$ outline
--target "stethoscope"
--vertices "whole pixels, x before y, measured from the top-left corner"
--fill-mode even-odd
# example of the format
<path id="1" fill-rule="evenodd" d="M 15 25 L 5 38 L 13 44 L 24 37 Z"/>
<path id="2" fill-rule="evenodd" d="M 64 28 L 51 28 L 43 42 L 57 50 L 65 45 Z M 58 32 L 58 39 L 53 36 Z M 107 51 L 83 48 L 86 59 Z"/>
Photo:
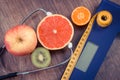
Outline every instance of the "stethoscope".
<path id="1" fill-rule="evenodd" d="M 36 72 L 49 69 L 61 66 L 65 64 L 69 61 L 71 56 L 73 52 L 72 47 L 72 43 L 70 42 L 67 47 L 69 48 L 71 54 L 70 54 L 69 58 L 62 62 L 55 65 L 43 68 L 33 70 L 21 72 L 17 72 L 9 73 L 6 75 L 4 75 L 0 76 L 0 80 L 6 79 L 7 78 L 14 77 L 20 75 L 24 75 Z M 30 13 L 25 17 L 23 19 L 20 23 L 21 24 L 25 23 L 26 20 L 35 13 L 39 11 L 41 11 L 45 13 L 47 17 L 48 16 L 53 14 L 52 13 L 41 8 L 39 8 L 35 10 Z M 0 49 L 0 56 L 2 56 L 2 55 L 6 49 L 5 50 L 5 45 L 3 45 Z"/>

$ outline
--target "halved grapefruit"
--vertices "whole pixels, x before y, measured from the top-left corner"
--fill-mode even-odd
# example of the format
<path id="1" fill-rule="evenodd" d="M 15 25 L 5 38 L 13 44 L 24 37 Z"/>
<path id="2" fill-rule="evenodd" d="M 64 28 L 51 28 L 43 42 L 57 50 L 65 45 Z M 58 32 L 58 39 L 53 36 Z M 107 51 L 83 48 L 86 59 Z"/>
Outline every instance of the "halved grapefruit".
<path id="1" fill-rule="evenodd" d="M 59 14 L 52 14 L 54 15 L 47 16 L 41 20 L 37 27 L 37 35 L 38 39 L 42 46 L 50 50 L 56 50 L 64 48 L 72 39 L 74 34 L 74 30 L 73 26 L 69 20 L 64 16 Z"/>

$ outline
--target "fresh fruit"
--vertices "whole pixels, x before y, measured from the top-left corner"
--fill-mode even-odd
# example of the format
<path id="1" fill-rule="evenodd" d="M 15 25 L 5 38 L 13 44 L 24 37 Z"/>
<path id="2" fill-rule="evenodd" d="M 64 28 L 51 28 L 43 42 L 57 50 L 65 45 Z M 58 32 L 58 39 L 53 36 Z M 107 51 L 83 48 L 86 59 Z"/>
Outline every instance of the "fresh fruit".
<path id="1" fill-rule="evenodd" d="M 25 25 L 19 25 L 14 27 L 13 27 L 7 31 L 5 35 L 4 40 L 5 45 L 8 52 L 14 55 L 19 56 L 30 54 L 36 47 L 37 43 L 37 39 L 36 34 L 33 28 L 29 26 Z"/>
<path id="2" fill-rule="evenodd" d="M 71 20 L 72 18 L 73 23 L 79 26 L 82 26 L 88 23 L 91 17 L 91 13 L 90 12 L 86 7 L 82 6 L 75 8 L 72 13 L 71 16 Z"/>
<path id="3" fill-rule="evenodd" d="M 46 49 L 42 47 L 39 47 L 35 49 L 31 55 L 31 60 L 34 66 L 36 66 L 38 68 L 43 68 L 49 66 L 49 65 L 51 61 L 51 59 L 50 52 Z"/>
<path id="4" fill-rule="evenodd" d="M 99 14 L 97 16 L 97 24 L 101 27 L 106 27 L 111 24 L 112 20 L 112 14 L 109 12 L 104 10 L 104 11 L 99 12 Z"/>
<path id="5" fill-rule="evenodd" d="M 46 48 L 50 50 L 56 50 L 64 48 L 72 39 L 73 37 L 74 31 L 73 27 L 71 23 L 67 18 L 62 15 L 58 14 L 52 14 L 54 15 L 47 16 L 40 22 L 37 28 L 37 36 L 40 43 Z"/>

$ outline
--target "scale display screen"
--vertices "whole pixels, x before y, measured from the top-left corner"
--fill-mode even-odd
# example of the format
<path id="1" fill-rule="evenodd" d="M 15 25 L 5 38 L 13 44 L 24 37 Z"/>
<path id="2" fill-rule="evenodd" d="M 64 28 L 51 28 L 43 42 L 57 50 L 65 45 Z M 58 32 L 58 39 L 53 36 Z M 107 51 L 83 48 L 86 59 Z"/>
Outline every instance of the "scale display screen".
<path id="1" fill-rule="evenodd" d="M 84 72 L 86 72 L 95 54 L 98 48 L 98 45 L 95 44 L 89 41 L 88 41 L 79 59 L 78 60 L 78 61 L 75 67 L 80 70 Z"/>

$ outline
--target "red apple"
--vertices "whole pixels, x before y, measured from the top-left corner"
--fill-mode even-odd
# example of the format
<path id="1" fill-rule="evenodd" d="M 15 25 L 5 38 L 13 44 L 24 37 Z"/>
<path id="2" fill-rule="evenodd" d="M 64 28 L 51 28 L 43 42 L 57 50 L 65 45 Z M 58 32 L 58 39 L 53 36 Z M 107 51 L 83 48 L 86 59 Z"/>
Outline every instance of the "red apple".
<path id="1" fill-rule="evenodd" d="M 4 40 L 5 45 L 8 52 L 14 55 L 20 56 L 30 54 L 36 47 L 37 43 L 37 39 L 36 34 L 33 28 L 29 26 L 25 25 L 19 25 L 14 27 L 13 27 L 7 31 L 5 35 Z"/>

